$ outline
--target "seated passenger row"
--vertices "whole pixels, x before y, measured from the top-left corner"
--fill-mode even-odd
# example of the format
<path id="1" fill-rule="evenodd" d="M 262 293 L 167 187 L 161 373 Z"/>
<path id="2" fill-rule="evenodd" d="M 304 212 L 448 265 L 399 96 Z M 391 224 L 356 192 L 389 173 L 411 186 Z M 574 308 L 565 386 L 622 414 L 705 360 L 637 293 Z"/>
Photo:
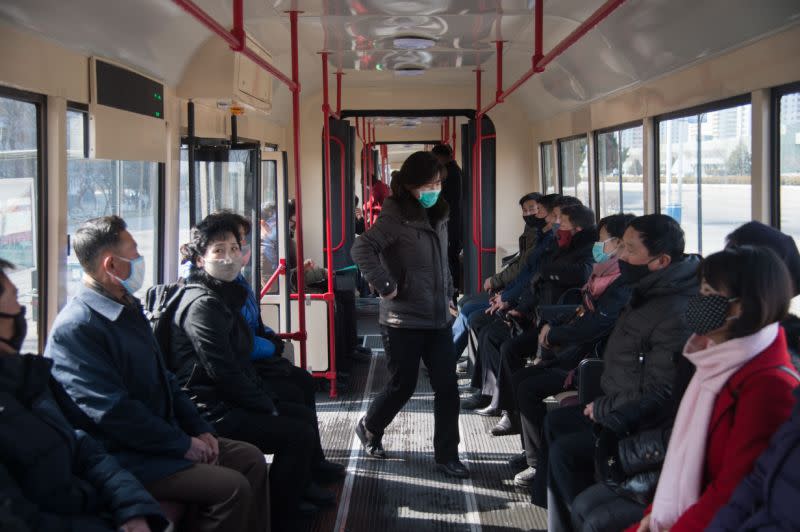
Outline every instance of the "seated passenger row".
<path id="1" fill-rule="evenodd" d="M 798 379 L 789 359 L 784 329 L 778 325 L 787 315 L 791 295 L 800 293 L 800 256 L 792 238 L 754 221 L 730 235 L 727 249 L 704 260 L 684 254 L 683 231 L 673 219 L 660 215 L 606 217 L 599 224 L 600 237 L 586 258 L 587 236 L 597 234 L 592 220 L 574 198 L 531 194 L 520 199 L 526 225 L 518 255 L 505 270 L 485 281 L 484 288 L 497 294 L 465 300 L 453 329 L 455 345 L 463 351 L 469 337 L 469 356 L 461 368 L 473 367 L 472 383 L 479 391 L 461 404 L 484 415 L 503 415 L 492 434 L 521 434 L 525 451 L 509 461 L 521 470 L 514 483 L 531 489 L 533 503 L 548 508 L 550 530 L 619 530 L 640 519 L 647 504 L 656 500 L 637 530 L 701 530 L 708 526 L 791 410 Z M 582 358 L 601 353 L 605 363 L 598 396 L 548 413 L 542 402 L 547 396 L 575 387 L 575 369 Z M 760 510 L 752 519 L 755 526 L 778 520 L 789 507 Z M 731 509 L 720 512 L 719 523 L 750 512 L 740 495 Z M 747 480 L 748 489 L 768 489 L 763 483 L 764 464 L 758 477 Z M 582 286 L 579 297 L 570 304 L 570 289 Z M 798 431 L 787 424 L 780 434 L 787 438 Z M 797 346 L 797 327 L 791 324 L 793 346 Z M 792 452 L 791 442 L 772 454 Z M 534 359 L 531 366 L 523 368 L 527 357 Z M 519 294 L 519 283 L 530 287 Z"/>

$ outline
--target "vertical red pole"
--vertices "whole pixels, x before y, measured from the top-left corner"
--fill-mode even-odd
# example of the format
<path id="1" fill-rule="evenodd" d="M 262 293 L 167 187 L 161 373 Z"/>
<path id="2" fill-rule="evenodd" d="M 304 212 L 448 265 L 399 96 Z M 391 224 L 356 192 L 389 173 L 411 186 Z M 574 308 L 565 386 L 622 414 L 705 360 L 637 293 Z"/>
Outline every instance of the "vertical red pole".
<path id="1" fill-rule="evenodd" d="M 537 66 L 544 56 L 543 51 L 543 6 L 544 0 L 536 0 L 535 8 L 534 33 L 535 44 L 534 45 L 534 54 L 532 60 L 533 64 L 532 66 L 535 71 L 542 72 L 544 69 Z"/>
<path id="2" fill-rule="evenodd" d="M 374 123 L 370 123 L 368 127 L 369 144 L 368 157 L 369 170 L 368 173 L 369 184 L 371 196 L 373 198 L 375 197 L 374 188 L 374 156 L 373 152 L 374 132 Z M 372 224 L 373 214 L 373 202 L 371 201 L 369 210 L 370 220 L 370 224 Z"/>
<path id="3" fill-rule="evenodd" d="M 240 52 L 245 48 L 246 42 L 246 35 L 244 29 L 243 0 L 234 0 L 233 5 L 233 28 L 231 33 L 238 42 L 237 46 L 231 48 L 234 50 Z"/>
<path id="4" fill-rule="evenodd" d="M 497 56 L 496 85 L 496 101 L 501 104 L 504 100 L 502 95 L 503 91 L 502 87 L 503 85 L 503 41 L 499 40 L 495 42 L 496 46 Z"/>
<path id="5" fill-rule="evenodd" d="M 455 154 L 456 146 L 456 140 L 457 136 L 456 132 L 457 122 L 457 117 L 454 116 L 452 119 L 452 147 Z"/>
<path id="6" fill-rule="evenodd" d="M 325 229 L 327 277 L 327 284 L 326 303 L 328 311 L 328 325 L 329 355 L 330 359 L 328 375 L 330 382 L 330 397 L 336 397 L 336 363 L 335 316 L 333 310 L 333 289 L 334 285 L 333 272 L 333 258 L 331 230 L 332 205 L 331 192 L 332 181 L 331 177 L 330 136 L 330 110 L 328 90 L 328 52 L 322 52 L 323 104 L 324 125 L 323 129 L 325 166 L 325 198 L 326 206 Z"/>
<path id="7" fill-rule="evenodd" d="M 291 56 L 292 66 L 292 80 L 296 85 L 296 89 L 292 91 L 293 145 L 295 172 L 296 218 L 297 274 L 298 310 L 300 354 L 300 366 L 307 371 L 307 337 L 305 307 L 305 284 L 303 263 L 305 259 L 303 251 L 303 221 L 300 145 L 300 85 L 298 55 L 298 11 L 290 11 Z"/>
<path id="8" fill-rule="evenodd" d="M 476 185 L 473 195 L 477 198 L 476 207 L 472 215 L 476 218 L 478 232 L 477 245 L 478 248 L 477 253 L 478 262 L 477 269 L 477 277 L 478 293 L 482 288 L 482 256 L 483 252 L 482 237 L 482 222 L 481 218 L 482 200 L 482 117 L 480 113 L 481 107 L 481 93 L 482 71 L 478 68 L 476 71 L 476 133 L 475 137 L 476 147 L 475 167 Z"/>
<path id="9" fill-rule="evenodd" d="M 336 113 L 337 117 L 341 119 L 341 106 L 342 84 L 342 77 L 344 73 L 338 70 L 335 75 L 337 79 L 337 94 Z"/>

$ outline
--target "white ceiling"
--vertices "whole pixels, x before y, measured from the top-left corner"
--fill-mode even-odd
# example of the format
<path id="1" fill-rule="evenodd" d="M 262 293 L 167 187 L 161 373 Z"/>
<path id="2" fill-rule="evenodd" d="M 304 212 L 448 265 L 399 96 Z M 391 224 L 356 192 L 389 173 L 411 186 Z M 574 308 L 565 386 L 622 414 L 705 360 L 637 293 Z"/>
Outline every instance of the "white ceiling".
<path id="1" fill-rule="evenodd" d="M 493 40 L 506 40 L 505 75 L 506 86 L 529 68 L 533 45 L 533 0 L 245 0 L 245 24 L 248 32 L 268 50 L 281 70 L 289 71 L 289 39 L 287 9 L 300 8 L 301 81 L 305 93 L 317 90 L 320 84 L 318 51 L 329 50 L 332 70 L 345 69 L 344 87 L 452 85 L 474 84 L 474 65 L 483 64 L 486 89 L 493 93 L 495 56 Z M 630 0 L 520 90 L 512 102 L 523 107 L 531 120 L 543 118 L 669 72 L 775 32 L 800 21 L 800 0 Z M 211 33 L 167 0 L 1 0 L 0 18 L 80 51 L 122 61 L 175 85 L 194 52 Z M 602 4 L 604 0 L 544 0 L 544 51 L 566 36 Z M 422 53 L 396 51 L 392 46 L 392 36 L 412 34 L 434 38 L 437 46 Z M 195 0 L 223 25 L 231 26 L 231 0 Z M 421 64 L 430 69 L 423 76 L 399 80 L 390 70 L 394 65 Z M 281 113 L 289 91 L 276 83 L 276 119 L 285 120 Z"/>

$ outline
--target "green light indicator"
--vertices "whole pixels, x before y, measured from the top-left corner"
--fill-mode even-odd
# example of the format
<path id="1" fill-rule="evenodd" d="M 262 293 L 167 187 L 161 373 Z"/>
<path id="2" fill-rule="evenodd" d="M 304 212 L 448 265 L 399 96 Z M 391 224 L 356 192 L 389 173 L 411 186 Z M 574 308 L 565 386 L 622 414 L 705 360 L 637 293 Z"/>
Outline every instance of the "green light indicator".
<path id="1" fill-rule="evenodd" d="M 159 117 L 160 119 L 161 115 L 161 112 L 156 111 L 155 113 L 155 117 Z"/>
<path id="2" fill-rule="evenodd" d="M 157 100 L 162 100 L 162 96 L 158 93 L 154 93 L 154 98 Z"/>

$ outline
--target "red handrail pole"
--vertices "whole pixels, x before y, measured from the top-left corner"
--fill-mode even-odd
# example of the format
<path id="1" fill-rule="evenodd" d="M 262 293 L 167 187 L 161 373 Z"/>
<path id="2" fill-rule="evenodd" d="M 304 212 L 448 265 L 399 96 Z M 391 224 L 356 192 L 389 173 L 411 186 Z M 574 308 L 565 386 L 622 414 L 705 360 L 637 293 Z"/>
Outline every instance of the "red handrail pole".
<path id="1" fill-rule="evenodd" d="M 289 11 L 290 22 L 292 77 L 297 89 L 292 90 L 293 144 L 295 173 L 296 211 L 296 225 L 297 269 L 298 314 L 300 341 L 300 367 L 307 371 L 307 336 L 305 306 L 305 292 L 303 240 L 303 222 L 300 141 L 300 94 L 298 48 L 298 11 Z"/>
<path id="2" fill-rule="evenodd" d="M 233 50 L 240 52 L 245 48 L 246 42 L 246 36 L 244 28 L 243 3 L 243 0 L 233 0 L 233 27 L 231 34 L 238 40 L 239 44 L 237 47 L 232 47 Z"/>
<path id="3" fill-rule="evenodd" d="M 501 103 L 504 101 L 503 96 L 503 53 L 504 41 L 500 40 L 495 41 L 497 54 L 496 85 L 496 102 Z"/>
<path id="4" fill-rule="evenodd" d="M 340 243 L 335 246 L 332 251 L 335 252 L 343 248 L 346 239 L 345 232 L 346 234 L 345 225 L 345 175 L 345 149 L 343 141 L 336 137 L 331 137 L 330 140 L 334 142 L 339 146 L 340 154 L 340 159 L 341 199 L 340 205 L 341 219 L 341 230 Z"/>
<path id="5" fill-rule="evenodd" d="M 455 154 L 456 146 L 456 139 L 457 137 L 456 132 L 457 118 L 454 116 L 452 119 L 453 124 L 452 127 L 452 146 Z M 463 160 L 462 163 L 463 165 Z"/>
<path id="6" fill-rule="evenodd" d="M 337 94 L 336 113 L 337 117 L 341 117 L 341 106 L 342 84 L 342 77 L 344 73 L 338 70 L 335 74 L 337 79 Z"/>
<path id="7" fill-rule="evenodd" d="M 477 68 L 476 75 L 476 108 L 477 112 L 476 119 L 476 165 L 475 169 L 476 181 L 476 188 L 472 194 L 477 197 L 476 209 L 473 214 L 476 218 L 478 228 L 477 237 L 478 245 L 477 256 L 478 260 L 477 271 L 477 277 L 478 293 L 481 290 L 483 281 L 482 276 L 482 253 L 483 255 L 481 210 L 482 196 L 482 127 L 481 100 L 481 70 Z"/>
<path id="8" fill-rule="evenodd" d="M 280 275 L 284 274 L 286 270 L 286 259 L 280 259 L 279 265 L 265 284 L 261 291 L 259 300 L 263 299 L 263 297 L 267 295 L 273 284 L 276 282 Z"/>
<path id="9" fill-rule="evenodd" d="M 541 73 L 541 70 L 537 70 L 539 62 L 540 62 L 543 56 L 543 8 L 544 0 L 536 0 L 534 20 L 534 54 L 532 60 L 532 67 Z"/>
<path id="10" fill-rule="evenodd" d="M 372 197 L 375 198 L 374 189 L 374 182 L 373 143 L 375 139 L 374 123 L 370 123 L 368 128 L 369 132 L 369 139 L 368 162 L 369 168 L 368 172 L 369 180 L 369 185 Z M 369 213 L 370 217 L 370 224 L 372 224 L 373 208 L 373 201 L 370 201 Z"/>

